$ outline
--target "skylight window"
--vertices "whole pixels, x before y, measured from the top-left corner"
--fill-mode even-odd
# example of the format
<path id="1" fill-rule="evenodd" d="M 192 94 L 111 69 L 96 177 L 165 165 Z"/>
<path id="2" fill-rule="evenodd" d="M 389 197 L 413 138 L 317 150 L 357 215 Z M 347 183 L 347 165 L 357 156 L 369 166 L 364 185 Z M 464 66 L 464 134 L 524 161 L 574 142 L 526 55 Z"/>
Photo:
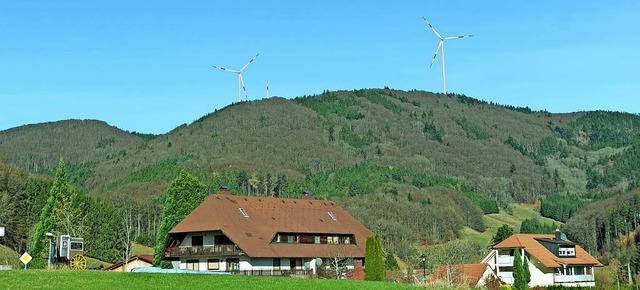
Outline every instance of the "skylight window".
<path id="1" fill-rule="evenodd" d="M 244 208 L 239 208 L 239 211 L 242 213 L 243 217 L 248 218 L 249 216 L 247 212 Z"/>
<path id="2" fill-rule="evenodd" d="M 337 217 L 330 211 L 327 212 L 330 217 L 335 221 L 337 221 Z"/>

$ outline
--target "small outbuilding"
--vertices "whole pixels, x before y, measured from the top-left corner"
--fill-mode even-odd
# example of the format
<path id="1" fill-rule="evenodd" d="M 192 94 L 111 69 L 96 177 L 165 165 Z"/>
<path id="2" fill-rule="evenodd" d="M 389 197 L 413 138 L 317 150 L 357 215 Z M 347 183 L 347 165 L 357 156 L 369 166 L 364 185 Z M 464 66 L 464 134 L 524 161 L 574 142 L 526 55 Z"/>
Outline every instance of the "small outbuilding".
<path id="1" fill-rule="evenodd" d="M 127 272 L 131 272 L 133 268 L 143 267 L 147 267 L 152 266 L 153 262 L 153 255 L 134 255 L 128 258 L 126 264 L 124 260 L 119 261 L 110 266 L 103 269 L 104 271 Z"/>

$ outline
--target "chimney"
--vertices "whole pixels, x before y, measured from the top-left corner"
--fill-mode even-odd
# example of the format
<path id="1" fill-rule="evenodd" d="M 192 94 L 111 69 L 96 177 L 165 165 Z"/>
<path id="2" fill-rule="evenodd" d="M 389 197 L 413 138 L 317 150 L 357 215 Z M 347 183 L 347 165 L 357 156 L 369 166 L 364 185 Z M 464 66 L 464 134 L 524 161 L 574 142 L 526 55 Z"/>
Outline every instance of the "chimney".
<path id="1" fill-rule="evenodd" d="M 313 196 L 313 192 L 309 190 L 304 190 L 303 193 L 304 196 L 303 199 L 314 199 Z"/>
<path id="2" fill-rule="evenodd" d="M 562 232 L 558 229 L 556 229 L 555 232 L 555 240 L 562 240 Z"/>
<path id="3" fill-rule="evenodd" d="M 230 187 L 225 185 L 224 185 L 220 187 L 220 191 L 219 194 L 230 195 L 231 195 Z"/>

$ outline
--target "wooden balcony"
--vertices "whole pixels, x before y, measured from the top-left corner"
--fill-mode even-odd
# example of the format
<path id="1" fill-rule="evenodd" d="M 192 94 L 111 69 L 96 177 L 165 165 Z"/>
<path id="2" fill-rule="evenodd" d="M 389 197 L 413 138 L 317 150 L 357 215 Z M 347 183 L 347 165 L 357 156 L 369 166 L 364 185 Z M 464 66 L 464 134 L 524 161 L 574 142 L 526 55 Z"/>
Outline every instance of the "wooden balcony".
<path id="1" fill-rule="evenodd" d="M 184 247 L 180 246 L 167 248 L 166 257 L 198 257 L 205 256 L 209 257 L 224 256 L 234 256 L 245 255 L 236 245 L 231 244 L 229 245 L 212 245 L 196 246 Z"/>

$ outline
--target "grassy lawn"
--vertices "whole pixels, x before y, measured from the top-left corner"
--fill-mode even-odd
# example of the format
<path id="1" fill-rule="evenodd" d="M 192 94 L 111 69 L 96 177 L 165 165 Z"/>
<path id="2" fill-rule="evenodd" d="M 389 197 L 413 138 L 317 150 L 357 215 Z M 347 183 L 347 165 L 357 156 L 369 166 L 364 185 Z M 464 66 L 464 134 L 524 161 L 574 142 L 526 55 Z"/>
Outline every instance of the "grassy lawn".
<path id="1" fill-rule="evenodd" d="M 386 282 L 377 282 L 298 278 L 227 275 L 168 274 L 152 273 L 128 273 L 93 271 L 73 271 L 13 270 L 0 272 L 0 288 L 7 289 L 111 289 L 119 288 L 136 289 L 268 289 L 300 289 L 311 290 L 316 289 L 320 290 L 333 289 L 414 289 L 417 287 L 407 284 L 398 284 Z"/>
<path id="2" fill-rule="evenodd" d="M 134 242 L 132 250 L 132 255 L 141 254 L 148 254 L 153 255 L 154 249 L 150 247 L 145 246 Z"/>
<path id="3" fill-rule="evenodd" d="M 484 245 L 488 245 L 500 226 L 506 224 L 514 228 L 517 233 L 519 231 L 522 220 L 529 218 L 535 215 L 535 205 L 531 204 L 511 204 L 513 211 L 512 216 L 504 212 L 496 214 L 483 215 L 483 221 L 486 227 L 485 232 L 478 232 L 470 228 L 466 227 L 463 228 L 460 233 L 462 240 L 476 241 Z M 548 224 L 562 224 L 554 220 L 537 215 L 539 220 L 543 223 Z"/>

